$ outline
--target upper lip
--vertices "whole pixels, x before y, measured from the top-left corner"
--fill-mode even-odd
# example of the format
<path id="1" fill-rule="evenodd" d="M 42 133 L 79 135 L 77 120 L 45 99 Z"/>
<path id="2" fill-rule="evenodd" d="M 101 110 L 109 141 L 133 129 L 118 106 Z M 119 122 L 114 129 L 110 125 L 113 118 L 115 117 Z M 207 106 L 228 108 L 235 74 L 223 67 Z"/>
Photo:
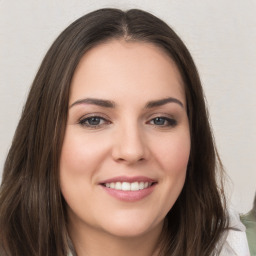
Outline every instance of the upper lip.
<path id="1" fill-rule="evenodd" d="M 152 183 L 157 181 L 148 177 L 142 176 L 135 176 L 131 177 L 127 176 L 118 176 L 116 177 L 111 178 L 101 181 L 100 184 L 104 184 L 114 182 L 130 182 L 128 183 L 137 182 L 150 182 Z"/>

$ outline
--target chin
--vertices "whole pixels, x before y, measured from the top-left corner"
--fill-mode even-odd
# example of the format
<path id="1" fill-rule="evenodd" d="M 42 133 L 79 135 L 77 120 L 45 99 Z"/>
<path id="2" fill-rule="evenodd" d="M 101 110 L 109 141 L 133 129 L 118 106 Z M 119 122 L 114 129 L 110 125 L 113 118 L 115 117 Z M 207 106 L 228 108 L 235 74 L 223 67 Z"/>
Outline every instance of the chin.
<path id="1" fill-rule="evenodd" d="M 146 221 L 142 219 L 137 217 L 137 218 L 134 222 L 130 219 L 125 221 L 123 220 L 119 220 L 121 221 L 115 220 L 113 223 L 113 219 L 111 224 L 106 226 L 104 228 L 106 232 L 113 235 L 114 236 L 122 238 L 129 238 L 138 237 L 151 233 L 154 229 L 154 231 L 158 229 L 159 229 L 161 233 L 163 221 L 159 222 L 161 223 L 157 223 L 150 221 Z"/>

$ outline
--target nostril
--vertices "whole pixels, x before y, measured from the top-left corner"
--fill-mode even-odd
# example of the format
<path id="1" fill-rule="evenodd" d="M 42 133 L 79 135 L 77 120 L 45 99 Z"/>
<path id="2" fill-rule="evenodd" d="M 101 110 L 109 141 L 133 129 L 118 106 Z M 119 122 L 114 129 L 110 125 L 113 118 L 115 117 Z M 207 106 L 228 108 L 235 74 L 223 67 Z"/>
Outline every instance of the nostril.
<path id="1" fill-rule="evenodd" d="M 115 160 L 118 162 L 124 162 L 131 163 L 142 162 L 146 159 L 144 158 L 137 158 L 133 157 L 135 158 L 119 158 Z"/>
<path id="2" fill-rule="evenodd" d="M 134 142 L 134 140 L 130 140 L 126 141 L 123 141 L 119 143 L 116 142 L 112 149 L 112 156 L 115 161 L 122 162 L 132 163 L 139 162 L 143 162 L 147 157 L 147 150 L 144 144 L 139 143 L 138 141 Z"/>

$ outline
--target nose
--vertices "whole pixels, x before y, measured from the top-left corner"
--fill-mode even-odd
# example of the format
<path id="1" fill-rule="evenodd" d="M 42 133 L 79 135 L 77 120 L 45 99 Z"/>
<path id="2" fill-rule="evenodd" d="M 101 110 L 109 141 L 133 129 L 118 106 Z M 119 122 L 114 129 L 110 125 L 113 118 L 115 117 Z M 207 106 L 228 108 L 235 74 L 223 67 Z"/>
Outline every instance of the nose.
<path id="1" fill-rule="evenodd" d="M 129 165 L 146 160 L 148 156 L 148 151 L 146 139 L 145 134 L 139 129 L 138 125 L 133 125 L 129 124 L 131 125 L 118 129 L 116 133 L 114 144 L 112 151 L 112 155 L 114 160 L 120 162 L 122 162 L 128 165 Z"/>

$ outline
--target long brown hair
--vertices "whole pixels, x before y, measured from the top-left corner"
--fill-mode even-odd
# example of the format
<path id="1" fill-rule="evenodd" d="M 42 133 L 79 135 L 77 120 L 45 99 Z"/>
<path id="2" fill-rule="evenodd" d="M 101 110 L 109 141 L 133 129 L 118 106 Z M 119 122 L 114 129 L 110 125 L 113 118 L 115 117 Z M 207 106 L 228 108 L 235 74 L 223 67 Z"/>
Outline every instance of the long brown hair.
<path id="1" fill-rule="evenodd" d="M 152 43 L 160 47 L 173 59 L 180 71 L 185 87 L 187 106 L 191 136 L 191 151 L 185 184 L 183 189 L 175 204 L 167 215 L 161 238 L 161 255 L 181 255 L 185 256 L 202 255 L 210 255 L 214 253 L 216 246 L 227 224 L 227 218 L 225 212 L 225 199 L 222 193 L 222 183 L 217 181 L 217 169 L 222 169 L 215 147 L 206 109 L 202 87 L 196 67 L 188 50 L 176 33 L 166 24 L 155 16 L 140 10 L 130 10 L 126 12 L 116 9 L 102 9 L 88 14 L 78 19 L 60 34 L 47 53 L 41 65 L 33 83 L 5 163 L 0 193 L 0 256 L 66 256 L 71 246 L 67 235 L 65 203 L 62 197 L 59 184 L 59 162 L 67 118 L 70 85 L 73 74 L 81 58 L 88 50 L 105 41 L 113 39 L 123 39 L 127 41 L 139 41 Z"/>

